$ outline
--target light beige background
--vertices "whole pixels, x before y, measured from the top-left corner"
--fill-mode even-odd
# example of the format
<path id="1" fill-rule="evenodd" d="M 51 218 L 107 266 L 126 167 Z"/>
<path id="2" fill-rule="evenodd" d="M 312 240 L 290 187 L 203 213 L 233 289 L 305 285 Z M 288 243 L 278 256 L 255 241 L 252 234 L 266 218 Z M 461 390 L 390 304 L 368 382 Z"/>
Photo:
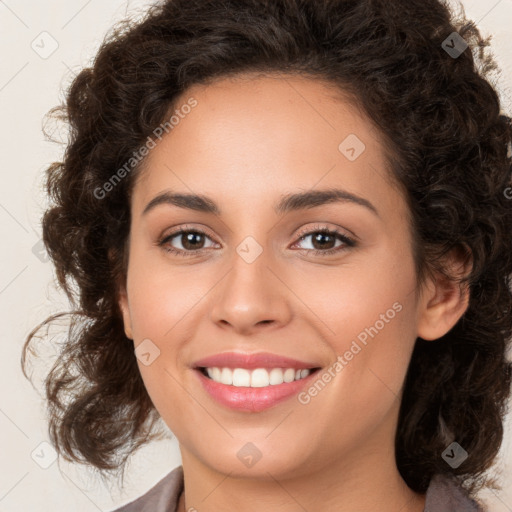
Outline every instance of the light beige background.
<path id="1" fill-rule="evenodd" d="M 76 512 L 107 511 L 140 495 L 181 462 L 176 440 L 172 438 L 144 448 L 133 457 L 127 470 L 126 489 L 122 494 L 112 485 L 107 487 L 86 468 L 63 462 L 52 461 L 52 449 L 45 444 L 48 440 L 44 403 L 39 393 L 23 376 L 20 370 L 20 355 L 23 342 L 30 329 L 49 314 L 66 309 L 66 301 L 55 287 L 51 266 L 37 250 L 40 233 L 40 218 L 46 203 L 42 188 L 42 174 L 48 164 L 61 158 L 63 147 L 45 141 L 41 130 L 43 114 L 63 100 L 63 90 L 80 68 L 89 64 L 107 30 L 127 13 L 136 16 L 151 2 L 118 0 L 48 0 L 39 2 L 26 0 L 0 0 L 0 113 L 1 182 L 0 191 L 0 235 L 2 251 L 0 257 L 0 371 L 2 376 L 0 397 L 0 512 L 25 511 L 39 512 L 72 510 Z M 463 0 L 466 12 L 486 34 L 493 34 L 493 48 L 503 72 L 495 77 L 508 113 L 512 114 L 512 0 Z M 506 436 L 499 460 L 504 488 L 502 493 L 487 492 L 481 496 L 488 503 L 490 512 L 512 512 L 512 422 L 509 417 Z M 36 385 L 42 382 L 43 373 L 40 368 L 35 374 Z M 59 45 L 51 55 L 43 55 L 52 49 L 52 45 Z M 48 355 L 53 353 L 49 344 Z M 39 48 L 39 55 L 32 47 Z"/>

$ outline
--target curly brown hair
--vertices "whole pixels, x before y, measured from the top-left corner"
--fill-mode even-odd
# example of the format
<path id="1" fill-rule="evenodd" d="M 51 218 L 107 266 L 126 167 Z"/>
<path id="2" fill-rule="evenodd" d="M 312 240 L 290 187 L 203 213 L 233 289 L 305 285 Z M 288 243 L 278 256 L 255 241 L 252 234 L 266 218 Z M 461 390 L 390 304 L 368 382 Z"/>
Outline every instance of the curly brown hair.
<path id="1" fill-rule="evenodd" d="M 57 279 L 74 310 L 49 317 L 29 334 L 21 354 L 24 376 L 27 348 L 41 327 L 51 325 L 57 318 L 70 315 L 69 331 L 58 358 L 45 381 L 50 438 L 65 460 L 90 464 L 102 474 L 122 471 L 128 458 L 140 445 L 163 434 L 156 429 L 159 417 L 141 379 L 132 343 L 126 338 L 118 302 L 119 285 L 126 277 L 131 191 L 144 159 L 108 190 L 108 200 L 101 199 L 115 170 L 123 167 L 172 111 L 178 97 L 190 86 L 245 72 L 297 74 L 329 82 L 351 96 L 381 131 L 394 179 L 403 187 L 414 228 L 414 253 L 419 283 L 428 274 L 440 271 L 452 279 L 442 260 L 451 249 L 464 248 L 472 261 L 471 272 L 460 280 L 470 286 L 470 303 L 457 325 L 435 343 L 417 338 L 408 370 L 396 434 L 396 460 L 399 471 L 410 488 L 424 494 L 434 473 L 453 474 L 472 495 L 489 483 L 483 472 L 491 467 L 501 446 L 512 372 L 506 353 L 512 332 L 512 243 L 511 158 L 512 124 L 500 109 L 499 97 L 488 77 L 497 67 L 476 25 L 467 19 L 462 8 L 458 15 L 437 0 L 169 0 L 151 7 L 141 21 L 125 20 L 113 28 L 102 44 L 92 65 L 78 73 L 67 91 L 66 104 L 50 111 L 68 122 L 70 138 L 62 162 L 54 162 L 46 171 L 46 189 L 53 202 L 42 219 L 44 244 L 55 267 Z M 470 454 L 459 468 L 451 468 L 440 455 L 454 439 Z M 454 45 L 455 31 L 470 48 Z M 449 54 L 448 47 L 458 49 L 460 55 Z"/>

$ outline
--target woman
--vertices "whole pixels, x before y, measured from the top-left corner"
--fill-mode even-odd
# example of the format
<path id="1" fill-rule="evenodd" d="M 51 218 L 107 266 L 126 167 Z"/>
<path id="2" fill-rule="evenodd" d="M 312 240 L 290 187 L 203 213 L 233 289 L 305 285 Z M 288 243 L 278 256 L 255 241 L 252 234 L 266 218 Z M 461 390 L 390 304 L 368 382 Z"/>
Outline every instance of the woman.
<path id="1" fill-rule="evenodd" d="M 61 285 L 74 305 L 69 339 L 46 381 L 52 442 L 65 459 L 88 463 L 103 473 L 122 471 L 129 455 L 143 443 L 166 433 L 155 428 L 160 417 L 178 439 L 183 463 L 137 500 L 117 511 L 366 510 L 425 512 L 485 510 L 476 497 L 500 448 L 512 367 L 505 357 L 512 330 L 511 155 L 512 129 L 485 74 L 495 66 L 476 27 L 462 16 L 458 19 L 439 1 L 173 0 L 151 8 L 142 22 L 120 26 L 102 46 L 92 67 L 81 71 L 69 90 L 66 109 L 72 135 L 64 160 L 48 168 L 48 192 L 54 201 L 43 218 L 44 240 Z"/>

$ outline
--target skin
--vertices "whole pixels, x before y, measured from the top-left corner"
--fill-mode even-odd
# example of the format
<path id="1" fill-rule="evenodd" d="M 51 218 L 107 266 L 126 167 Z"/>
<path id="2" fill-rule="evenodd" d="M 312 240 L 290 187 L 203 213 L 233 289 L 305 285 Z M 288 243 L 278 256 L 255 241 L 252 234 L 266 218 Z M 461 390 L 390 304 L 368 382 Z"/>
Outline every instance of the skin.
<path id="1" fill-rule="evenodd" d="M 154 405 L 179 442 L 186 486 L 178 510 L 217 511 L 340 511 L 422 512 L 426 497 L 412 491 L 399 474 L 394 457 L 394 440 L 404 380 L 416 337 L 434 340 L 449 331 L 467 308 L 468 292 L 439 277 L 430 277 L 420 290 L 415 273 L 407 206 L 402 193 L 389 178 L 381 141 L 371 122 L 341 94 L 317 80 L 297 76 L 244 75 L 190 88 L 177 106 L 194 97 L 199 104 L 151 149 L 133 190 L 127 278 L 118 295 L 127 336 L 137 345 L 148 338 L 161 352 L 148 367 L 138 361 L 140 372 Z M 235 411 L 218 404 L 203 389 L 192 366 L 200 358 L 226 351 L 255 352 L 267 351 L 315 363 L 326 369 L 348 350 L 359 334 L 377 322 L 397 302 L 403 307 L 308 404 L 300 404 L 296 396 L 262 412 Z M 371 202 L 379 214 L 352 202 L 338 202 L 278 215 L 272 207 L 283 195 L 332 187 L 344 189 Z M 219 204 L 221 215 L 190 210 L 163 203 L 143 215 L 144 207 L 162 191 L 204 194 Z M 313 234 L 300 241 L 301 232 L 315 233 L 316 227 L 337 228 L 358 243 L 328 257 L 312 252 L 345 245 L 334 237 L 316 245 Z M 189 246 L 180 234 L 165 245 L 190 252 L 186 257 L 169 254 L 157 241 L 181 227 L 208 231 Z M 350 134 L 355 134 L 367 146 L 357 159 L 350 161 L 337 147 Z M 248 236 L 254 237 L 263 252 L 250 264 L 238 254 L 236 247 Z M 236 455 L 250 441 L 261 451 L 261 459 L 248 469 Z M 446 264 L 458 268 L 459 262 L 453 255 Z"/>

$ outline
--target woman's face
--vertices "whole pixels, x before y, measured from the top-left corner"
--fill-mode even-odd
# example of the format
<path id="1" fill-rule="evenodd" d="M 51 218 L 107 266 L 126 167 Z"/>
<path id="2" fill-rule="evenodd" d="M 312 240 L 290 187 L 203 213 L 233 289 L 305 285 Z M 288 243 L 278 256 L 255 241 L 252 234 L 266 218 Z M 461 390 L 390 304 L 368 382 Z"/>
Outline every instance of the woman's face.
<path id="1" fill-rule="evenodd" d="M 291 76 L 228 80 L 190 88 L 178 104 L 179 120 L 148 154 L 145 169 L 134 187 L 126 291 L 120 298 L 127 336 L 134 340 L 140 372 L 155 407 L 179 441 L 183 458 L 220 472 L 263 478 L 306 474 L 322 467 L 347 466 L 380 457 L 391 458 L 403 383 L 416 338 L 419 334 L 424 305 L 415 293 L 417 287 L 405 199 L 391 183 L 376 130 L 355 108 L 317 81 Z M 229 379 L 227 368 L 238 368 L 235 381 L 243 387 L 214 382 L 196 368 L 201 359 L 230 352 L 252 355 L 264 352 L 300 361 L 291 363 L 228 360 L 211 364 L 222 367 L 214 376 Z M 266 385 L 265 378 L 294 378 L 299 368 L 320 368 L 302 381 Z M 253 367 L 274 368 L 294 368 L 294 372 L 249 372 Z M 170 194 L 190 195 L 189 200 L 171 200 Z M 193 108 L 180 108 L 189 101 Z M 251 377 L 256 387 L 246 385 Z M 340 233 L 319 233 L 323 229 Z"/>

